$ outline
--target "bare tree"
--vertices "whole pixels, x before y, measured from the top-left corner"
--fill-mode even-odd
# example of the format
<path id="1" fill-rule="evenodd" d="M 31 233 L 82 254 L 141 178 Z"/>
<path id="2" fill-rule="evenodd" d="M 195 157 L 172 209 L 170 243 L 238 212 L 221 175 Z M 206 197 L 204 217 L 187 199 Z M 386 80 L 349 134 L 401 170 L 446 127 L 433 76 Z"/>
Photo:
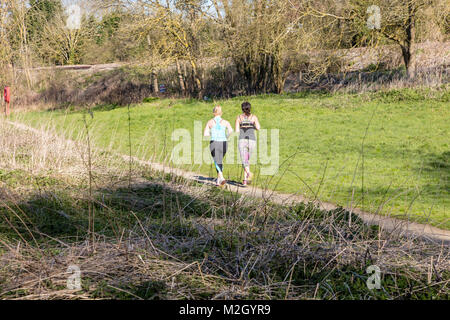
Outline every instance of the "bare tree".
<path id="1" fill-rule="evenodd" d="M 87 40 L 93 35 L 94 29 L 87 22 L 86 16 L 83 16 L 82 11 L 73 13 L 80 16 L 74 18 L 80 21 L 70 21 L 71 17 L 66 14 L 59 14 L 50 21 L 47 22 L 44 28 L 44 40 L 42 46 L 38 50 L 42 50 L 41 55 L 43 54 L 50 57 L 61 64 L 77 64 L 81 61 L 83 50 Z"/>
<path id="2" fill-rule="evenodd" d="M 13 53 L 12 59 L 17 59 L 17 61 L 22 68 L 25 76 L 28 87 L 31 88 L 32 84 L 32 79 L 30 69 L 32 66 L 32 54 L 28 40 L 26 17 L 27 12 L 26 1 L 20 0 L 12 0 L 5 6 L 9 12 L 10 16 L 8 20 L 8 25 L 6 28 L 10 30 L 9 39 L 14 39 L 17 51 Z"/>
<path id="3" fill-rule="evenodd" d="M 0 0 L 0 83 L 2 84 L 9 80 L 8 76 L 10 73 L 10 67 L 12 55 L 11 50 L 11 46 L 9 40 L 9 31 L 8 27 L 9 21 L 8 13 L 10 9 L 9 2 L 8 0 Z"/>
<path id="4" fill-rule="evenodd" d="M 300 1 L 278 0 L 274 1 L 262 0 L 257 0 L 245 2 L 234 0 L 213 1 L 216 12 L 218 22 L 222 29 L 227 49 L 227 55 L 231 56 L 238 71 L 247 81 L 247 93 L 268 92 L 282 93 L 285 81 L 294 66 L 294 59 L 290 59 L 309 47 L 313 39 L 310 34 L 317 32 L 323 27 L 319 24 L 311 23 L 312 11 L 307 1 Z M 304 29 L 303 25 L 308 25 L 309 29 Z"/>
<path id="5" fill-rule="evenodd" d="M 352 23 L 352 27 L 360 31 L 364 29 L 366 33 L 369 27 L 373 35 L 378 35 L 387 40 L 396 43 L 400 47 L 408 78 L 414 78 L 416 74 L 416 45 L 418 41 L 418 26 L 423 24 L 430 18 L 426 11 L 440 4 L 442 1 L 436 0 L 351 0 L 348 9 L 345 19 Z M 379 20 L 376 24 L 370 25 L 377 20 Z M 428 30 L 429 33 L 437 31 Z"/>

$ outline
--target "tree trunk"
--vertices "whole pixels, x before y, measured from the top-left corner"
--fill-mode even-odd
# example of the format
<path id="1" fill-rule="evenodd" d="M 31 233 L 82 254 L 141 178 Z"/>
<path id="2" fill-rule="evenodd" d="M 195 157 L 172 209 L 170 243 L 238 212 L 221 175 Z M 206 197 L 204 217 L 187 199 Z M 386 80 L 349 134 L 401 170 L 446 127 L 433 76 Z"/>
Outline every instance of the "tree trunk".
<path id="1" fill-rule="evenodd" d="M 184 79 L 181 69 L 180 64 L 178 59 L 176 59 L 177 73 L 178 73 L 180 88 L 184 96 L 186 94 L 186 90 L 185 86 Z"/>
<path id="2" fill-rule="evenodd" d="M 153 86 L 153 92 L 156 94 L 160 93 L 159 92 L 159 87 L 157 75 L 156 71 L 153 70 L 152 72 Z"/>
<path id="3" fill-rule="evenodd" d="M 203 98 L 203 89 L 202 82 L 198 74 L 197 66 L 194 60 L 192 59 L 190 59 L 190 61 L 192 69 L 193 78 L 195 86 L 196 86 L 198 100 Z"/>
<path id="4" fill-rule="evenodd" d="M 407 69 L 408 78 L 413 79 L 416 77 L 416 62 L 414 50 L 414 45 L 411 45 L 409 51 L 410 51 L 409 58 L 409 63 Z"/>
<path id="5" fill-rule="evenodd" d="M 406 39 L 405 44 L 401 46 L 402 48 L 402 53 L 406 69 L 407 75 L 409 79 L 414 79 L 416 74 L 416 64 L 415 53 L 414 51 L 415 47 L 416 25 L 415 27 L 416 9 L 413 3 L 409 1 L 408 6 L 408 19 L 406 31 Z"/>
<path id="6" fill-rule="evenodd" d="M 185 62 L 184 61 L 182 67 L 184 68 L 182 69 L 184 80 L 185 87 L 186 93 L 189 93 L 190 91 L 190 85 L 189 80 L 187 67 L 187 63 Z"/>

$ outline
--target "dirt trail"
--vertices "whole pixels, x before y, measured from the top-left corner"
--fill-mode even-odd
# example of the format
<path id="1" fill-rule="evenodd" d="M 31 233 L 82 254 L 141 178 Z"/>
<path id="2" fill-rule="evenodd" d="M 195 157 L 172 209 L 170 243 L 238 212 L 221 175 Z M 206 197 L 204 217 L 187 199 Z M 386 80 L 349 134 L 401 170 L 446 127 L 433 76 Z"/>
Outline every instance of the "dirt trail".
<path id="1" fill-rule="evenodd" d="M 368 225 L 378 225 L 384 230 L 392 232 L 398 232 L 410 237 L 419 237 L 423 238 L 447 245 L 450 245 L 450 231 L 423 224 L 365 212 L 357 208 L 345 208 L 356 214 Z M 232 192 L 236 192 L 251 197 L 256 197 L 269 200 L 278 204 L 286 205 L 296 203 L 308 203 L 310 200 L 301 195 L 287 194 L 277 192 L 270 190 L 266 190 L 255 187 L 243 187 L 238 184 L 232 183 L 227 185 L 227 189 Z M 149 166 L 154 170 L 165 172 L 203 183 L 214 185 L 214 180 L 194 172 L 186 171 L 156 163 L 151 162 L 132 157 L 133 161 L 143 165 Z M 330 211 L 338 208 L 335 204 L 319 201 L 313 201 L 317 206 L 324 210 Z M 121 156 L 128 161 L 129 156 Z"/>
<path id="2" fill-rule="evenodd" d="M 356 214 L 368 225 L 378 225 L 382 230 L 399 233 L 410 238 L 423 238 L 441 244 L 450 246 L 450 230 L 446 230 L 435 227 L 406 220 L 402 220 L 386 216 L 368 213 L 356 208 L 345 208 Z M 296 203 L 308 203 L 310 200 L 300 195 L 279 193 L 274 191 L 261 189 L 254 186 L 248 187 L 243 187 L 239 184 L 235 183 L 229 183 L 226 187 L 229 191 L 239 193 L 249 197 L 255 197 L 269 200 L 275 203 L 285 205 Z M 167 166 L 162 164 L 149 161 L 145 161 L 132 156 L 132 161 L 148 167 L 154 170 L 172 174 L 191 180 L 207 184 L 214 185 L 214 180 L 201 174 Z M 17 128 L 34 132 L 42 135 L 42 131 L 21 123 L 6 121 L 11 125 Z M 324 210 L 330 211 L 338 208 L 335 204 L 319 201 L 313 201 L 317 206 Z M 125 161 L 129 161 L 130 157 L 126 155 L 119 154 Z"/>

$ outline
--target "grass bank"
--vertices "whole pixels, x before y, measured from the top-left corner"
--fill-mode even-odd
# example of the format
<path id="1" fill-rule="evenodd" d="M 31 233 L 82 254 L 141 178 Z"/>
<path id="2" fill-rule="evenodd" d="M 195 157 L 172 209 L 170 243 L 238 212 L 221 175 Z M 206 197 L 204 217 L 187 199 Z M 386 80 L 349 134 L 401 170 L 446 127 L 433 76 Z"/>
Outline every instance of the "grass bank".
<path id="1" fill-rule="evenodd" d="M 443 87 L 439 90 L 419 89 L 407 89 L 361 94 L 296 94 L 243 97 L 214 102 L 224 106 L 224 118 L 232 122 L 239 113 L 242 101 L 247 99 L 251 102 L 263 128 L 279 130 L 279 142 L 280 168 L 274 176 L 263 176 L 258 174 L 265 165 L 260 162 L 253 167 L 258 177 L 256 184 L 283 192 L 300 193 L 344 206 L 353 205 L 368 211 L 410 219 L 450 230 L 448 208 L 450 203 L 449 166 L 450 153 L 449 94 L 448 88 Z M 178 143 L 170 138 L 175 129 L 186 129 L 194 138 L 194 121 L 201 121 L 203 126 L 211 116 L 213 103 L 191 100 L 157 99 L 129 107 L 99 106 L 92 108 L 94 118 L 86 117 L 95 145 L 128 154 L 131 139 L 131 154 L 144 159 L 169 160 L 172 150 Z M 15 119 L 37 127 L 46 126 L 56 127 L 58 131 L 76 140 L 84 130 L 83 111 L 78 108 L 71 109 L 17 114 Z M 232 180 L 240 180 L 242 172 L 237 152 L 227 154 L 227 160 L 233 163 L 225 166 L 225 175 Z M 215 175 L 213 166 L 207 163 L 180 166 L 209 175 Z M 207 141 L 203 141 L 203 147 L 207 148 Z M 269 156 L 271 151 L 269 131 Z M 203 159 L 209 160 L 207 152 Z M 194 163 L 193 153 L 190 163 Z"/>
<path id="2" fill-rule="evenodd" d="M 401 237 L 364 224 L 354 214 L 349 225 L 350 212 L 340 209 L 328 212 L 319 210 L 310 204 L 293 206 L 280 206 L 269 201 L 241 197 L 237 194 L 152 171 L 133 163 L 130 171 L 129 163 L 111 153 L 90 149 L 85 135 L 76 142 L 70 142 L 53 135 L 51 131 L 37 132 L 20 130 L 0 120 L 0 299 L 313 299 L 448 299 L 449 269 L 449 252 L 439 245 L 417 239 Z M 366 268 L 376 265 L 380 271 L 380 287 L 370 290 L 366 284 L 372 274 Z M 67 280 L 75 275 L 73 266 L 79 270 L 81 288 L 67 289 Z"/>

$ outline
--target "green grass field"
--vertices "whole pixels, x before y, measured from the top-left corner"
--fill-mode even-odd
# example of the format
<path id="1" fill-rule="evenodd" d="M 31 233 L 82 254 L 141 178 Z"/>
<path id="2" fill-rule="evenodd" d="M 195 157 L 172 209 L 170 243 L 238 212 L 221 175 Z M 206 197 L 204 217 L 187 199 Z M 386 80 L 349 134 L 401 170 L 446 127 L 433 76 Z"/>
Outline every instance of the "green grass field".
<path id="1" fill-rule="evenodd" d="M 430 223 L 441 228 L 450 229 L 448 209 L 450 202 L 449 165 L 450 153 L 449 91 L 407 90 L 360 94 L 295 94 L 242 97 L 216 102 L 224 107 L 224 118 L 233 123 L 240 110 L 240 104 L 247 99 L 252 103 L 254 113 L 259 116 L 262 127 L 266 129 L 279 129 L 280 169 L 275 176 L 259 176 L 256 185 L 291 193 L 300 193 L 344 206 L 351 204 L 365 210 Z M 130 107 L 132 154 L 148 159 L 155 155 L 160 159 L 171 154 L 173 148 L 178 142 L 171 141 L 171 134 L 175 129 L 184 128 L 194 133 L 194 121 L 201 121 L 203 127 L 209 118 L 214 104 L 192 100 L 160 99 Z M 126 155 L 129 151 L 128 111 L 127 107 L 99 106 L 93 109 L 93 119 L 87 115 L 93 140 L 97 147 L 112 148 Z M 62 111 L 47 111 L 16 114 L 15 119 L 34 126 L 54 126 L 69 138 L 77 139 L 84 130 L 83 111 L 74 109 Z M 235 150 L 236 164 L 225 166 L 225 174 L 229 179 L 240 181 L 241 167 L 238 163 L 239 158 Z M 182 166 L 207 175 L 216 176 L 212 164 Z M 253 171 L 259 172 L 260 164 L 255 166 Z M 204 140 L 203 147 L 209 143 Z"/>

